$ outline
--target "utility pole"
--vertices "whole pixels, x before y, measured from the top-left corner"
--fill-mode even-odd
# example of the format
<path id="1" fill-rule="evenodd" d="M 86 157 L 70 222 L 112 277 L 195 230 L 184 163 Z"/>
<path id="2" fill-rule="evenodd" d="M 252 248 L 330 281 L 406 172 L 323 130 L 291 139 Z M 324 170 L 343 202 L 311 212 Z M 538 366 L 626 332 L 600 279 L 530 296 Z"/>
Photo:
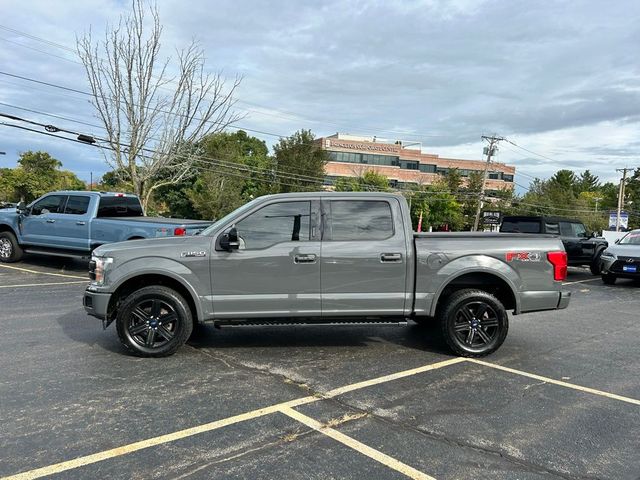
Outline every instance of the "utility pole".
<path id="1" fill-rule="evenodd" d="M 502 137 L 498 137 L 494 135 L 492 136 L 482 136 L 481 139 L 489 141 L 489 146 L 484 148 L 487 156 L 484 170 L 482 187 L 479 195 L 473 230 L 474 231 L 478 231 L 479 224 L 481 211 L 482 207 L 482 201 L 484 197 L 485 190 L 488 171 L 489 165 L 492 157 L 497 149 L 497 143 L 505 139 Z"/>
<path id="2" fill-rule="evenodd" d="M 623 176 L 620 183 L 619 192 L 617 213 L 616 222 L 616 232 L 620 232 L 620 222 L 621 212 L 624 205 L 625 185 L 628 168 L 624 167 L 626 168 L 620 169 L 616 169 L 616 171 L 623 171 Z"/>

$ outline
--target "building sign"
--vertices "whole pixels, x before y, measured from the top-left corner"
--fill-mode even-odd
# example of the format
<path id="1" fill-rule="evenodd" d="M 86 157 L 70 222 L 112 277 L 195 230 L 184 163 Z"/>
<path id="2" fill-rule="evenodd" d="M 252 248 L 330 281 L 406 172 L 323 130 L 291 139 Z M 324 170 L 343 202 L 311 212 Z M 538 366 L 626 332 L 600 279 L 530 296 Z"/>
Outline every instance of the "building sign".
<path id="1" fill-rule="evenodd" d="M 626 230 L 628 227 L 629 214 L 626 212 L 621 212 L 620 217 L 620 228 Z M 614 212 L 610 212 L 609 221 L 609 230 L 615 230 L 617 222 L 617 211 L 612 211 Z"/>
<path id="2" fill-rule="evenodd" d="M 367 143 L 349 143 L 342 141 L 338 141 L 330 139 L 326 139 L 326 147 L 343 148 L 347 149 L 360 150 L 372 151 L 391 152 L 399 152 L 400 147 L 395 145 L 373 144 Z"/>
<path id="3" fill-rule="evenodd" d="M 500 211 L 483 211 L 482 214 L 482 220 L 485 225 L 497 225 L 500 223 L 501 213 Z"/>

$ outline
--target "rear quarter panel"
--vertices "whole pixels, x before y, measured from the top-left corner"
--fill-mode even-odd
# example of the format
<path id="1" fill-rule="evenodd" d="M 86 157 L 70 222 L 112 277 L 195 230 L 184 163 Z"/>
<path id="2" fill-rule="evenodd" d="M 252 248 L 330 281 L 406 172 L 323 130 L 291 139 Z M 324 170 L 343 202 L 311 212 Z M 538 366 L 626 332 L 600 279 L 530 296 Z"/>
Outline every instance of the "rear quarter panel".
<path id="1" fill-rule="evenodd" d="M 529 236 L 521 234 L 435 234 L 419 235 L 415 238 L 417 259 L 416 266 L 416 301 L 415 310 L 418 315 L 434 315 L 438 300 L 444 289 L 452 282 L 463 275 L 471 273 L 484 273 L 494 275 L 506 282 L 514 294 L 516 300 L 515 313 L 519 313 L 538 309 L 555 308 L 554 301 L 559 300 L 561 283 L 553 280 L 553 267 L 545 255 L 550 251 L 563 251 L 562 241 L 550 236 Z M 527 254 L 523 256 L 513 255 L 520 253 Z"/>

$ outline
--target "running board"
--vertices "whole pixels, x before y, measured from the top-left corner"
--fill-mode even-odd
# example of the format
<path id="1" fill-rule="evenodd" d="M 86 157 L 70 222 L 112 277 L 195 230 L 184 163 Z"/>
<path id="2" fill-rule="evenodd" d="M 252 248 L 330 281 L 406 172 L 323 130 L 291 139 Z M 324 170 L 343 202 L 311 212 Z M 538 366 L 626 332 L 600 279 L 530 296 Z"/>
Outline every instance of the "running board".
<path id="1" fill-rule="evenodd" d="M 334 326 L 357 325 L 391 325 L 404 326 L 408 325 L 407 319 L 397 320 L 384 320 L 380 319 L 376 320 L 359 319 L 332 321 L 313 321 L 302 319 L 247 319 L 242 321 L 234 320 L 215 320 L 212 322 L 215 328 L 228 327 L 266 326 L 289 326 L 293 325 L 298 326 Z"/>
<path id="2" fill-rule="evenodd" d="M 27 248 L 22 250 L 26 253 L 42 255 L 46 255 L 58 257 L 76 258 L 81 259 L 87 259 L 91 257 L 90 253 L 74 252 L 69 252 L 57 250 L 40 249 L 32 248 Z"/>

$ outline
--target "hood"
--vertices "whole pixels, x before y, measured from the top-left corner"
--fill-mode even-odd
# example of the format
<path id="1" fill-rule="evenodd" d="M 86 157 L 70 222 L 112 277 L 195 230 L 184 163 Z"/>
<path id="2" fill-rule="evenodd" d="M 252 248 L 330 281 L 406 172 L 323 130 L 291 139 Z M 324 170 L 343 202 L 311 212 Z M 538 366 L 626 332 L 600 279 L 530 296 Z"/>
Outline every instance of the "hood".
<path id="1" fill-rule="evenodd" d="M 123 255 L 133 255 L 141 257 L 146 256 L 165 255 L 178 252 L 190 250 L 199 249 L 208 251 L 211 244 L 212 238 L 207 236 L 180 236 L 178 237 L 171 237 L 147 239 L 135 240 L 106 244 L 95 249 L 93 255 L 100 256 L 117 257 Z"/>
<path id="2" fill-rule="evenodd" d="M 640 257 L 640 245 L 626 244 L 628 245 L 610 244 L 606 250 L 606 252 L 613 254 L 617 257 L 618 256 L 627 256 Z"/>

